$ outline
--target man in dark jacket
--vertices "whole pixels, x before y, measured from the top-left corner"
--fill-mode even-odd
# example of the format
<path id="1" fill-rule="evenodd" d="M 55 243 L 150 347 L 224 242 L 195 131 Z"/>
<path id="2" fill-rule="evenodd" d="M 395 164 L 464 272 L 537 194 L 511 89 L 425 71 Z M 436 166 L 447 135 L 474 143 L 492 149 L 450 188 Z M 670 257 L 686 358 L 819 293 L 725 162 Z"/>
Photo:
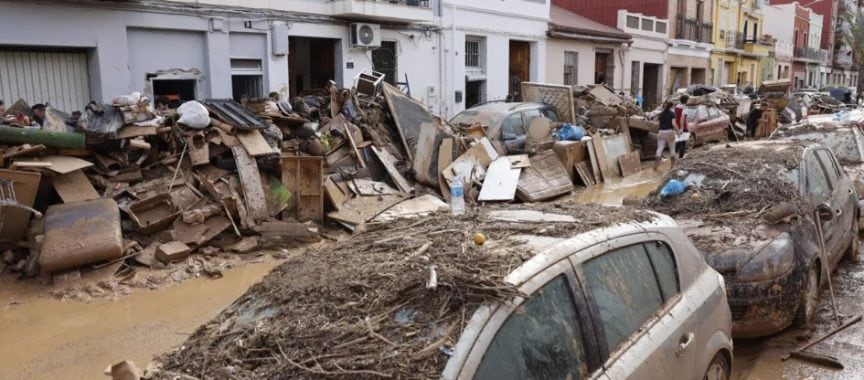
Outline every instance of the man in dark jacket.
<path id="1" fill-rule="evenodd" d="M 752 109 L 748 117 L 747 124 L 747 136 L 752 138 L 755 137 L 756 130 L 764 112 L 763 108 L 765 108 L 765 104 L 759 104 L 753 109 Z"/>

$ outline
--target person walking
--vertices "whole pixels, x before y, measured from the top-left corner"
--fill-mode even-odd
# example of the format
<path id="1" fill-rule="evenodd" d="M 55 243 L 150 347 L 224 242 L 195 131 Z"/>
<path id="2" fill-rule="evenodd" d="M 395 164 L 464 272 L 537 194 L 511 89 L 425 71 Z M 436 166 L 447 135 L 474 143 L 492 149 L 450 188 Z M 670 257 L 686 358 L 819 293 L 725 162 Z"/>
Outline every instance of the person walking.
<path id="1" fill-rule="evenodd" d="M 676 139 L 675 148 L 678 154 L 678 158 L 683 158 L 686 152 L 687 144 L 689 137 L 688 122 L 686 113 L 684 111 L 689 100 L 689 95 L 682 95 L 680 98 L 680 103 L 676 105 L 674 110 L 676 115 L 675 120 L 680 131 L 680 133 Z"/>
<path id="2" fill-rule="evenodd" d="M 667 146 L 670 152 L 671 166 L 675 166 L 677 159 L 675 148 L 675 141 L 678 134 L 680 133 L 675 118 L 675 113 L 672 109 L 673 103 L 667 101 L 664 105 L 659 117 L 659 129 L 657 135 L 657 144 L 656 159 L 654 165 L 654 170 L 657 170 L 662 159 L 662 155 Z"/>

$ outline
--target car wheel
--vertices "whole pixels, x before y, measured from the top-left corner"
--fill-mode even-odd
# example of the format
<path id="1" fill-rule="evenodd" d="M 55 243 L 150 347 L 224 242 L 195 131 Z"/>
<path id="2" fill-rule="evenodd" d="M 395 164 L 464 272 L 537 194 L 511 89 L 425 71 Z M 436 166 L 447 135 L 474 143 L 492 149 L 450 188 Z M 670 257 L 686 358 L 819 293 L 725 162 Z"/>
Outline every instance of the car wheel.
<path id="1" fill-rule="evenodd" d="M 809 327 L 814 319 L 817 311 L 818 305 L 819 279 L 819 265 L 815 263 L 808 270 L 805 286 L 805 290 L 795 317 L 795 326 L 800 327 Z"/>
<path id="2" fill-rule="evenodd" d="M 851 239 L 846 252 L 845 255 L 847 258 L 854 262 L 858 262 L 860 259 L 859 254 L 860 242 L 859 238 L 860 227 L 858 223 L 858 219 L 857 214 L 852 224 Z"/>
<path id="3" fill-rule="evenodd" d="M 729 361 L 723 353 L 718 352 L 714 357 L 709 365 L 703 378 L 703 380 L 729 380 L 731 375 L 731 366 Z"/>
<path id="4" fill-rule="evenodd" d="M 691 150 L 697 146 L 696 141 L 695 133 L 691 132 L 689 137 L 686 143 L 686 147 L 688 151 Z"/>

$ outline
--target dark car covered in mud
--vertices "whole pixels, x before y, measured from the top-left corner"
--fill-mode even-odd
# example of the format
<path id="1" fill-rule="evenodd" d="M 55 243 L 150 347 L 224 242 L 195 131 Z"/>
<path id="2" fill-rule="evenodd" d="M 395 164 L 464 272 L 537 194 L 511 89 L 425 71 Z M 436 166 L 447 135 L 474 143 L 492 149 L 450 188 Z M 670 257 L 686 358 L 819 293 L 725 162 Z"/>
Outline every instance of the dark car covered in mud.
<path id="1" fill-rule="evenodd" d="M 811 323 L 817 310 L 819 289 L 844 255 L 854 256 L 858 249 L 858 200 L 852 182 L 830 150 L 819 144 L 791 141 L 759 141 L 710 148 L 694 152 L 679 163 L 679 167 L 666 178 L 683 182 L 687 190 L 674 196 L 659 190 L 644 201 L 646 206 L 674 217 L 711 266 L 725 277 L 733 324 L 733 335 L 740 337 L 765 336 L 782 330 L 791 325 L 805 326 Z M 821 226 L 825 255 L 820 253 L 820 234 L 817 222 Z"/>

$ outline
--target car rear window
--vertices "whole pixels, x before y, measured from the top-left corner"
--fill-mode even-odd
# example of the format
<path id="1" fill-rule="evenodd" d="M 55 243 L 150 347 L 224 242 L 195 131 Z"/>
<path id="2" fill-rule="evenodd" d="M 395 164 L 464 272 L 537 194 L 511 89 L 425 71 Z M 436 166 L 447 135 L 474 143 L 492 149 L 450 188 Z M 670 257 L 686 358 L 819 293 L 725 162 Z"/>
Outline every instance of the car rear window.
<path id="1" fill-rule="evenodd" d="M 853 131 L 848 128 L 838 128 L 831 131 L 817 132 L 801 134 L 786 134 L 783 138 L 792 140 L 813 142 L 818 143 L 827 147 L 833 152 L 842 165 L 856 165 L 862 163 L 861 153 L 858 147 Z"/>

